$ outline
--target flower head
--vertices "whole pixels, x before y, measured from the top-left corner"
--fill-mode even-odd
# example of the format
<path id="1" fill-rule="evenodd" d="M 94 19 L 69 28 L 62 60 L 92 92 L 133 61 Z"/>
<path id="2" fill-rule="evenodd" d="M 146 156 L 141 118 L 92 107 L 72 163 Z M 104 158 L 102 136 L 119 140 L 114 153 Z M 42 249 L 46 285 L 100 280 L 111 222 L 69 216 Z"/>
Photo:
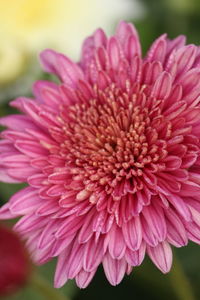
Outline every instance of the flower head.
<path id="1" fill-rule="evenodd" d="M 118 284 L 126 273 L 130 273 L 133 267 L 141 264 L 146 253 L 163 273 L 170 271 L 172 260 L 171 244 L 177 247 L 185 246 L 189 240 L 200 243 L 200 204 L 199 200 L 200 186 L 200 161 L 199 157 L 200 143 L 199 97 L 200 93 L 200 49 L 193 45 L 185 46 L 185 38 L 180 36 L 171 41 L 164 34 L 154 42 L 143 60 L 138 35 L 132 24 L 120 22 L 115 35 L 109 38 L 99 29 L 84 42 L 81 59 L 77 64 L 61 54 L 51 50 L 44 51 L 41 55 L 41 61 L 46 71 L 56 74 L 60 80 L 60 84 L 44 81 L 36 82 L 33 89 L 35 99 L 20 98 L 10 103 L 24 113 L 1 118 L 1 124 L 8 127 L 2 134 L 2 139 L 0 144 L 1 180 L 8 182 L 27 182 L 29 186 L 14 195 L 0 210 L 0 218 L 22 217 L 15 226 L 15 230 L 25 237 L 37 263 L 45 263 L 53 257 L 58 257 L 55 279 L 55 286 L 60 287 L 69 279 L 75 278 L 80 287 L 87 286 L 101 263 L 108 279 L 112 285 Z"/>
<path id="2" fill-rule="evenodd" d="M 1 269 L 0 278 L 0 296 L 14 292 L 18 288 L 24 284 L 29 274 L 30 268 L 27 255 L 23 245 L 18 236 L 13 232 L 4 226 L 0 225 L 0 271 Z"/>

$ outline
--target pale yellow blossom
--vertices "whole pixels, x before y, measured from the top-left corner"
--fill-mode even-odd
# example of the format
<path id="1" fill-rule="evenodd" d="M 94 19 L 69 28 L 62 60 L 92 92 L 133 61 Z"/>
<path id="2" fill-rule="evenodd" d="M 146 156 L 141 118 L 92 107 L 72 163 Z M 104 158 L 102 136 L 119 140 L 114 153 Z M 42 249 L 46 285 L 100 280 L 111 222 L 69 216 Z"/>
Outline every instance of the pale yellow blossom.
<path id="1" fill-rule="evenodd" d="M 92 32 L 95 28 L 100 26 L 107 30 L 109 26 L 111 32 L 113 23 L 119 20 L 134 16 L 140 13 L 140 7 L 130 0 L 38 0 L 0 0 L 0 39 L 1 37 L 0 51 L 0 83 L 7 80 L 12 79 L 17 76 L 24 65 L 23 52 L 36 54 L 46 47 L 52 47 L 66 53 L 74 58 L 78 58 L 78 50 L 83 39 Z"/>

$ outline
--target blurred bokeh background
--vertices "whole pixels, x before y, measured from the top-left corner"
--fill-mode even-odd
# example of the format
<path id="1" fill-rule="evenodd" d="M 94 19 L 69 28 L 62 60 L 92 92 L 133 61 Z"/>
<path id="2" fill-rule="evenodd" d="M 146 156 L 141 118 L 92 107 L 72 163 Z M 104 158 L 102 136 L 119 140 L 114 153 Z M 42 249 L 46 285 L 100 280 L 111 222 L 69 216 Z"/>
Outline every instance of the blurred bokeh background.
<path id="1" fill-rule="evenodd" d="M 109 35 L 113 32 L 116 24 L 122 19 L 134 22 L 139 32 L 144 54 L 153 40 L 162 33 L 167 32 L 170 38 L 185 33 L 188 43 L 200 44 L 200 0 L 194 0 L 73 0 L 14 0 L 10 1 L 0 0 L 0 116 L 12 113 L 12 109 L 8 106 L 9 101 L 20 95 L 27 96 L 31 95 L 31 88 L 32 82 L 38 79 L 47 79 L 51 77 L 42 72 L 37 59 L 39 52 L 45 48 L 53 48 L 65 53 L 78 62 L 81 44 L 84 38 L 92 33 L 98 27 L 102 27 Z M 163 275 L 146 259 L 143 265 L 135 269 L 131 276 L 125 278 L 119 286 L 113 288 L 108 284 L 100 268 L 94 280 L 86 290 L 80 290 L 76 288 L 74 282 L 69 282 L 61 291 L 72 300 L 89 299 L 99 300 L 104 299 L 139 299 L 158 300 L 162 299 L 181 300 L 180 296 L 177 296 L 174 286 L 174 276 L 179 276 L 176 270 L 171 274 Z M 198 245 L 190 243 L 187 247 L 173 250 L 179 259 L 193 289 L 196 299 L 200 299 L 200 257 Z M 10 297 L 4 298 L 10 300 L 44 300 L 43 296 L 32 286 L 28 284 Z M 11 195 L 22 186 L 16 185 L 11 185 L 0 183 L 0 201 L 1 205 L 8 200 Z M 52 284 L 55 264 L 55 260 L 43 266 L 35 269 Z"/>

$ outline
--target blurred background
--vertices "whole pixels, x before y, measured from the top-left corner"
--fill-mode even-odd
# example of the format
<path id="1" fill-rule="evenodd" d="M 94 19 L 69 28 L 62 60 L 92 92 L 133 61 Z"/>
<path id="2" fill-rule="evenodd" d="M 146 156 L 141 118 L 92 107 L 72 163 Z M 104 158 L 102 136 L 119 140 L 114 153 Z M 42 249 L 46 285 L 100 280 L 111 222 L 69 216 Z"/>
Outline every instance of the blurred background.
<path id="1" fill-rule="evenodd" d="M 31 86 L 34 81 L 40 79 L 51 79 L 50 75 L 44 74 L 41 70 L 37 58 L 40 51 L 50 47 L 65 53 L 76 61 L 78 61 L 82 42 L 86 36 L 90 35 L 97 27 L 101 27 L 109 34 L 113 33 L 116 25 L 121 19 L 134 22 L 139 32 L 144 54 L 154 39 L 166 31 L 171 39 L 180 34 L 186 34 L 188 43 L 200 44 L 200 0 L 194 0 L 73 0 L 14 0 L 10 1 L 0 0 L 0 116 L 14 112 L 8 105 L 9 101 L 20 95 L 27 96 L 31 95 Z M 107 283 L 101 267 L 90 285 L 86 290 L 78 290 L 73 282 L 68 283 L 60 290 L 72 300 L 89 299 L 99 300 L 104 299 L 143 299 L 154 300 L 161 299 L 182 300 L 177 294 L 173 286 L 174 276 L 179 276 L 176 270 L 172 274 L 162 275 L 147 258 L 141 267 L 136 268 L 130 277 L 125 278 L 119 286 L 113 288 Z M 200 300 L 200 262 L 199 247 L 191 242 L 187 247 L 173 250 L 181 263 L 182 267 L 189 279 L 196 298 Z M 3 299 L 14 300 L 41 300 L 45 299 L 34 286 L 27 284 L 16 293 L 9 297 L 3 296 Z M 18 190 L 21 186 L 0 183 L 0 205 L 6 202 L 13 193 Z M 55 264 L 55 260 L 43 266 L 34 268 L 42 275 L 52 284 Z"/>

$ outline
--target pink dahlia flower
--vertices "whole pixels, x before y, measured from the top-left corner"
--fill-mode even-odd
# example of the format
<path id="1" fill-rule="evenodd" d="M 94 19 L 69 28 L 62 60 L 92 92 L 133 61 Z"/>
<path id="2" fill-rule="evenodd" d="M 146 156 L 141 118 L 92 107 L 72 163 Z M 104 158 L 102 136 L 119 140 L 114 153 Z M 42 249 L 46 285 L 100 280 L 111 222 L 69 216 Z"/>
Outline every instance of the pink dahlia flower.
<path id="1" fill-rule="evenodd" d="M 18 236 L 9 229 L 4 226 L 0 225 L 0 297 L 14 292 L 18 289 L 25 284 L 29 275 L 30 271 L 30 263 L 24 246 Z"/>
<path id="2" fill-rule="evenodd" d="M 35 99 L 19 98 L 10 104 L 24 113 L 1 118 L 1 124 L 8 127 L 2 134 L 0 145 L 1 180 L 7 182 L 27 182 L 28 186 L 14 195 L 0 210 L 1 219 L 22 216 L 15 226 L 15 230 L 25 237 L 34 259 L 38 264 L 42 264 L 58 256 L 55 278 L 55 287 L 60 287 L 69 279 L 75 279 L 79 287 L 87 287 L 101 262 L 107 278 L 112 285 L 118 284 L 126 273 L 130 273 L 132 268 L 141 264 L 146 253 L 160 270 L 165 273 L 169 271 L 172 263 L 172 254 L 171 245 L 178 247 L 186 245 L 189 239 L 200 244 L 200 104 L 200 48 L 193 45 L 185 45 L 185 38 L 180 36 L 171 41 L 164 34 L 154 42 L 143 60 L 138 35 L 133 25 L 121 21 L 114 36 L 107 38 L 104 32 L 100 29 L 84 41 L 80 63 L 75 63 L 63 55 L 52 50 L 45 50 L 40 57 L 45 71 L 56 74 L 60 80 L 60 84 L 44 81 L 37 81 L 33 88 Z"/>

